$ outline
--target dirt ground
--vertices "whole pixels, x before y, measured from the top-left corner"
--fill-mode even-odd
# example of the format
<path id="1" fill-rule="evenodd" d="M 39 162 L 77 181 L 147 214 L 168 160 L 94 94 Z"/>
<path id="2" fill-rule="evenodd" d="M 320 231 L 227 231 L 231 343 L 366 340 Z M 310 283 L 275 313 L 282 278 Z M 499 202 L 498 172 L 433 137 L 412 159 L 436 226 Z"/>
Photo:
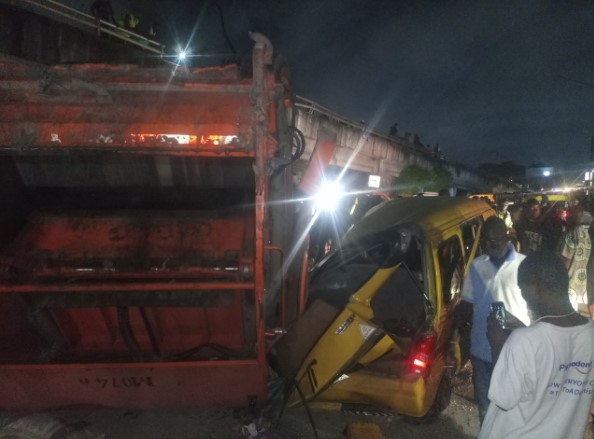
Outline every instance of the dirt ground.
<path id="1" fill-rule="evenodd" d="M 294 439 L 316 438 L 305 408 L 299 407 L 286 410 L 277 425 L 258 421 L 251 412 L 226 409 L 155 409 L 147 410 L 95 409 L 58 410 L 41 413 L 0 413 L 0 439 L 200 439 L 228 439 L 245 438 Z M 318 439 L 344 439 L 347 426 L 352 424 L 371 423 L 376 425 L 386 439 L 470 439 L 478 437 L 479 428 L 477 408 L 473 400 L 470 365 L 466 365 L 452 381 L 453 387 L 452 402 L 436 421 L 430 424 L 415 425 L 398 416 L 384 414 L 346 411 L 330 411 L 312 407 L 312 416 Z M 593 439 L 590 431 L 584 439 Z"/>
<path id="2" fill-rule="evenodd" d="M 453 392 L 460 397 L 474 403 L 474 391 L 472 383 L 472 368 L 469 360 L 456 375 L 452 378 L 452 382 Z"/>
<path id="3" fill-rule="evenodd" d="M 286 410 L 277 425 L 264 422 L 259 423 L 252 413 L 227 409 L 162 409 L 142 410 L 96 409 L 57 410 L 40 413 L 0 413 L 0 439 L 118 439 L 122 438 L 157 439 L 191 439 L 212 438 L 231 439 L 249 437 L 250 428 L 253 433 L 262 429 L 258 438 L 283 439 L 316 438 L 305 408 L 299 407 Z M 323 410 L 318 407 L 312 407 L 312 418 L 319 439 L 344 439 L 347 426 L 356 423 L 372 423 L 377 425 L 385 438 L 430 438 L 440 439 L 453 438 L 468 439 L 477 437 L 479 427 L 476 407 L 472 400 L 472 386 L 469 382 L 470 372 L 466 367 L 455 380 L 451 404 L 434 423 L 423 425 L 413 425 L 401 417 L 386 413 L 355 411 Z"/>
<path id="4" fill-rule="evenodd" d="M 131 411 L 107 409 L 55 411 L 25 415 L 3 415 L 0 419 L 0 439 L 117 439 L 121 438 L 158 439 L 187 439 L 210 438 L 232 439 L 250 437 L 247 431 L 249 420 L 232 410 L 210 409 L 184 409 Z M 412 425 L 395 416 L 369 416 L 345 412 L 314 409 L 312 413 L 319 439 L 344 439 L 347 426 L 353 423 L 376 423 L 385 438 L 457 438 L 466 439 L 475 438 L 478 433 L 478 421 L 476 408 L 464 399 L 454 396 L 451 404 L 435 423 L 427 425 Z M 303 407 L 287 410 L 277 427 L 266 428 L 258 438 L 281 439 L 315 438 L 313 430 Z"/>

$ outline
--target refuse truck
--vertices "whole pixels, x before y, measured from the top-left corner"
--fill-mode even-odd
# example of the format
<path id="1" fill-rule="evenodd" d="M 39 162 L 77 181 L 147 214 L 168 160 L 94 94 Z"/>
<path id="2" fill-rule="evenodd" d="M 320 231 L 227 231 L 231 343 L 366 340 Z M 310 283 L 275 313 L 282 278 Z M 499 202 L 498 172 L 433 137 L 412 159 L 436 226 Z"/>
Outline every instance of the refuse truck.
<path id="1" fill-rule="evenodd" d="M 251 66 L 246 73 L 238 64 L 204 68 L 165 65 L 151 68 L 128 65 L 93 64 L 41 65 L 0 54 L 0 282 L 0 410 L 33 410 L 70 406 L 148 407 L 163 406 L 262 406 L 266 400 L 268 372 L 266 340 L 276 326 L 285 326 L 287 316 L 304 307 L 303 265 L 306 260 L 305 244 L 291 167 L 306 147 L 303 135 L 294 128 L 293 97 L 287 67 L 277 59 L 267 38 L 255 32 Z"/>

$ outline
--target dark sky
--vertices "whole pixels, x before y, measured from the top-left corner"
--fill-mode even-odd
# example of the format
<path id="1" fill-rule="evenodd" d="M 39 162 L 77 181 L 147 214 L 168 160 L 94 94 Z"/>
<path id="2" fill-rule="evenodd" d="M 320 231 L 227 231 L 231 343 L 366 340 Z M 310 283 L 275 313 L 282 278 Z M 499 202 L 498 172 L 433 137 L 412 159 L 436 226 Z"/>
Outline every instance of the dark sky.
<path id="1" fill-rule="evenodd" d="M 155 17 L 160 20 L 164 34 L 175 30 L 181 42 L 189 39 L 192 27 L 197 26 L 190 45 L 195 52 L 213 55 L 229 52 L 222 29 L 218 6 L 222 12 L 226 30 L 238 52 L 251 50 L 247 30 L 261 31 L 271 39 L 276 51 L 287 56 L 293 75 L 293 83 L 297 93 L 354 120 L 364 120 L 375 130 L 387 133 L 391 124 L 398 121 L 399 133 L 416 132 L 423 143 L 439 144 L 448 159 L 474 165 L 483 162 L 511 161 L 526 165 L 537 162 L 553 165 L 573 165 L 589 161 L 591 136 L 594 128 L 594 1 L 513 0 L 419 1 L 311 0 L 112 0 L 117 10 L 128 4 L 138 7 L 145 25 Z"/>

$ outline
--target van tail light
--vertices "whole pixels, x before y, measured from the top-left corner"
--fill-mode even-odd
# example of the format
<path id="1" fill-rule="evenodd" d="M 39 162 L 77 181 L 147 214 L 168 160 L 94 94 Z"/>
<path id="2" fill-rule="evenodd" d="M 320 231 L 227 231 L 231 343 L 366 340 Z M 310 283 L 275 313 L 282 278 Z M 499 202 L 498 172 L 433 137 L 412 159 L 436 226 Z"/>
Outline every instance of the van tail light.
<path id="1" fill-rule="evenodd" d="M 435 349 L 437 337 L 435 331 L 421 336 L 414 345 L 411 351 L 409 370 L 413 374 L 425 376 L 429 368 L 431 359 Z"/>

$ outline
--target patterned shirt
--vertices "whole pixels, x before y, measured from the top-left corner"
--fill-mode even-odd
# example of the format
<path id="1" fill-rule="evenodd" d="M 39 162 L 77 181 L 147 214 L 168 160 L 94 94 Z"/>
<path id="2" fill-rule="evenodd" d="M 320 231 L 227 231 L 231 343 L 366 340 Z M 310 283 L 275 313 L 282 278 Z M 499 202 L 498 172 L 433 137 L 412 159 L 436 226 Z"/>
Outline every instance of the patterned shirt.
<path id="1" fill-rule="evenodd" d="M 587 231 L 584 227 L 579 227 L 566 231 L 563 235 L 560 244 L 560 254 L 571 262 L 568 268 L 569 280 L 569 295 L 572 305 L 577 312 L 579 304 L 583 304 L 587 303 L 587 277 L 586 273 L 588 260 L 591 252 L 591 242 L 590 237 Z"/>

